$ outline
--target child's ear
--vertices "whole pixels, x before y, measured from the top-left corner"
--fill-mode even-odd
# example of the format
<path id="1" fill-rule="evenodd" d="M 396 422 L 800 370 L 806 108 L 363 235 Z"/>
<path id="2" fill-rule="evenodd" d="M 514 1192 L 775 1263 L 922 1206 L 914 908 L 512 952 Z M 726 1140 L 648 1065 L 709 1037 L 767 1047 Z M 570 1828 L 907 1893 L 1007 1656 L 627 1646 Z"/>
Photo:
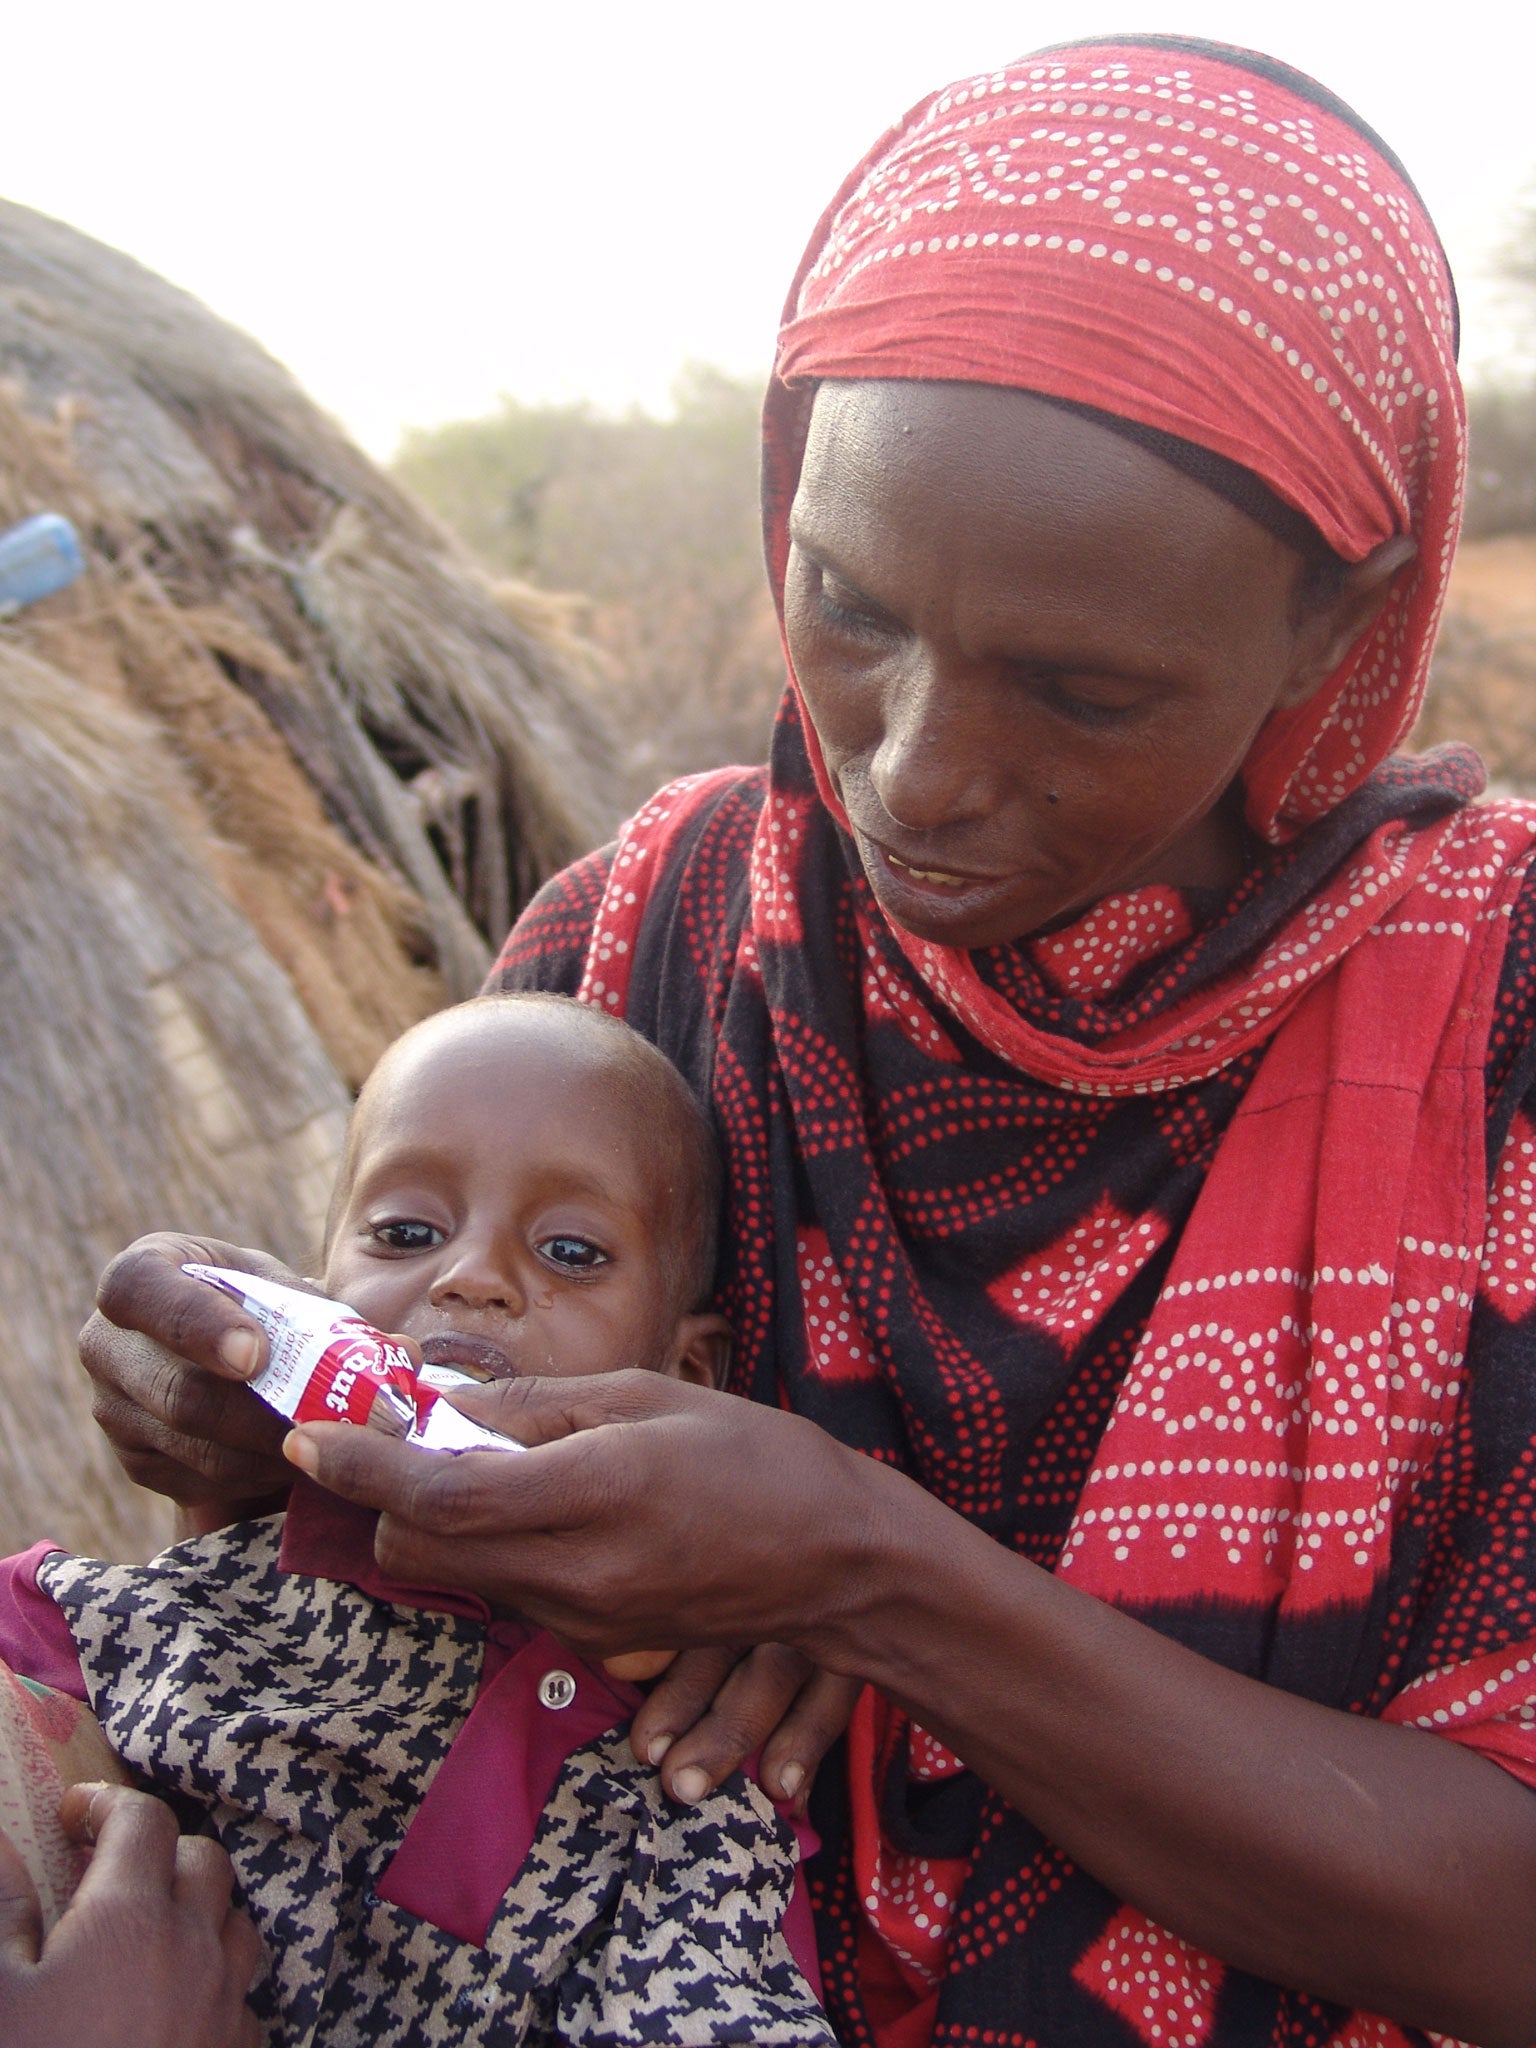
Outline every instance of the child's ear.
<path id="1" fill-rule="evenodd" d="M 697 1312 L 682 1316 L 677 1326 L 664 1370 L 668 1375 L 689 1383 L 710 1388 L 719 1387 L 723 1382 L 728 1364 L 732 1339 L 729 1325 L 723 1317 L 714 1313 Z"/>

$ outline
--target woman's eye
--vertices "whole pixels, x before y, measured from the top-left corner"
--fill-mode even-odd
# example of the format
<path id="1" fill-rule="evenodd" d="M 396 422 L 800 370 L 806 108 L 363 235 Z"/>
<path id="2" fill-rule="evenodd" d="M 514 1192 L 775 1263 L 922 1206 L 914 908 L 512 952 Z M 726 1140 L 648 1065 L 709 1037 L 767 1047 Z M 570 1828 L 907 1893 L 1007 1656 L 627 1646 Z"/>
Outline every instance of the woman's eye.
<path id="1" fill-rule="evenodd" d="M 444 1233 L 435 1226 L 417 1219 L 387 1219 L 370 1224 L 369 1233 L 374 1240 L 391 1251 L 404 1252 L 416 1252 L 431 1249 L 444 1242 Z"/>
<path id="2" fill-rule="evenodd" d="M 890 629 L 891 621 L 860 596 L 823 571 L 819 575 L 816 601 L 818 610 L 824 623 L 848 635 L 864 638 L 883 637 Z"/>
<path id="3" fill-rule="evenodd" d="M 1139 701 L 1115 702 L 1080 694 L 1068 687 L 1060 678 L 1048 676 L 1036 682 L 1039 696 L 1049 710 L 1070 723 L 1089 728 L 1113 726 L 1132 718 L 1140 707 Z"/>
<path id="4" fill-rule="evenodd" d="M 543 1257 L 553 1264 L 567 1270 L 587 1272 L 592 1271 L 609 1262 L 608 1254 L 590 1241 L 575 1236 L 557 1235 L 541 1242 L 537 1248 Z"/>

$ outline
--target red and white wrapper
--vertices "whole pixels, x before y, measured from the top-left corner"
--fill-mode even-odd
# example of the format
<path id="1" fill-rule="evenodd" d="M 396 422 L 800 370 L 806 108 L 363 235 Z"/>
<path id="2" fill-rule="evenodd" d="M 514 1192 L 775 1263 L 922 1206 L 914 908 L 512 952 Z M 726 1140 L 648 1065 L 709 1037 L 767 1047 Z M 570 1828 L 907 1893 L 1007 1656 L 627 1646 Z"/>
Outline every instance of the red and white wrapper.
<path id="1" fill-rule="evenodd" d="M 268 1363 L 249 1385 L 271 1407 L 292 1421 L 341 1421 L 365 1426 L 380 1408 L 380 1420 L 406 1441 L 427 1449 L 457 1451 L 475 1448 L 519 1452 L 527 1447 L 462 1415 L 423 1380 L 406 1349 L 377 1330 L 345 1305 L 232 1269 L 187 1262 L 181 1270 L 229 1294 L 262 1328 L 268 1340 Z"/>

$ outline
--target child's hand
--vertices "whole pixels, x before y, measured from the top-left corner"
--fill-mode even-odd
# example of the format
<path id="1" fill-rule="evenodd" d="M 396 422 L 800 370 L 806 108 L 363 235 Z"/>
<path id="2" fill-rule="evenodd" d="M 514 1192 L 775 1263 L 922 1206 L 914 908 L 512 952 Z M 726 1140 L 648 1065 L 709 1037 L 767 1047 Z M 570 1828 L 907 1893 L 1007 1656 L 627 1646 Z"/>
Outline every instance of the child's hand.
<path id="1" fill-rule="evenodd" d="M 822 1671 L 796 1650 L 769 1643 L 744 1654 L 731 1650 L 698 1649 L 681 1652 L 638 1710 L 631 1728 L 631 1744 L 638 1762 L 658 1764 L 669 1794 L 687 1804 L 702 1798 L 761 1747 L 757 1779 L 772 1799 L 788 1803 L 795 1814 L 803 1817 L 817 1766 L 847 1725 L 862 1682 Z"/>
<path id="2" fill-rule="evenodd" d="M 231 1905 L 233 1874 L 225 1851 L 209 1839 L 180 1836 L 174 1814 L 160 1800 L 121 1786 L 75 1785 L 65 1793 L 59 1816 L 73 1838 L 93 1851 L 76 1895 L 44 1943 L 36 1892 L 12 1844 L 0 1834 L 0 2039 L 10 2048 L 256 2048 L 259 2026 L 245 1999 L 260 1956 L 259 1938 L 247 1917 Z"/>

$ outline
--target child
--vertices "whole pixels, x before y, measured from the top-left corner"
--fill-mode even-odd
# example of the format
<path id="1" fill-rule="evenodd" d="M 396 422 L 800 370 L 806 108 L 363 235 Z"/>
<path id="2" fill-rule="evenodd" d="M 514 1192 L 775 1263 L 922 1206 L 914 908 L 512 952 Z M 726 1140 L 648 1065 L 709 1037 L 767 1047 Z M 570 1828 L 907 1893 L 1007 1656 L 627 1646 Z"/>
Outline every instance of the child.
<path id="1" fill-rule="evenodd" d="M 32 1676 L 88 1699 L 115 1747 L 151 1785 L 209 1820 L 230 1853 L 270 1965 L 253 1998 L 271 2044 L 576 2042 L 827 2044 L 794 1831 L 741 1773 L 696 1807 L 678 1809 L 629 1753 L 624 1730 L 640 1695 L 608 1669 L 587 1668 L 552 1637 L 461 1593 L 388 1583 L 373 1558 L 372 1517 L 300 1481 L 287 1514 L 177 1545 L 144 1568 L 101 1564 L 37 1546 L 0 1580 L 0 1652 Z M 623 1024 L 560 997 L 485 997 L 430 1019 L 393 1046 L 361 1092 L 328 1222 L 323 1288 L 380 1328 L 412 1337 L 435 1372 L 481 1379 L 640 1367 L 712 1385 L 725 1361 L 727 1329 L 708 1308 L 719 1168 L 705 1117 L 670 1063 Z"/>

